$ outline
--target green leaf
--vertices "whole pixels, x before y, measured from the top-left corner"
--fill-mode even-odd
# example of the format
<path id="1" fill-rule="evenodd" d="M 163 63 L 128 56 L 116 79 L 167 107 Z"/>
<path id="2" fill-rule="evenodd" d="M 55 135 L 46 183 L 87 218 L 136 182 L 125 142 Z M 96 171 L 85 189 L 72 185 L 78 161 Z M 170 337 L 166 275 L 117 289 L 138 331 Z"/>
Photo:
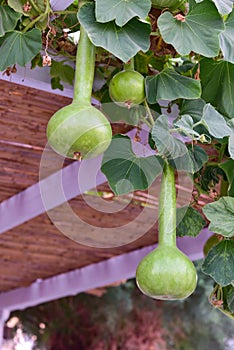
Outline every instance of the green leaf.
<path id="1" fill-rule="evenodd" d="M 224 28 L 222 19 L 215 6 L 212 2 L 206 0 L 201 3 L 194 5 L 185 18 L 185 21 L 178 20 L 169 12 L 164 12 L 158 19 L 158 27 L 165 42 L 173 45 L 178 53 L 182 55 L 186 55 L 193 51 L 208 57 L 213 57 L 219 54 L 219 40 L 218 35 Z"/>
<path id="2" fill-rule="evenodd" d="M 201 99 L 196 99 L 194 100 L 183 100 L 181 105 L 180 108 L 180 115 L 185 115 L 187 114 L 191 116 L 194 120 L 195 121 L 199 121 L 201 118 L 203 113 L 203 109 L 205 105 L 205 101 Z"/>
<path id="3" fill-rule="evenodd" d="M 170 133 L 170 130 L 167 116 L 165 115 L 160 115 L 156 120 L 151 133 L 153 141 L 154 141 L 159 154 L 171 159 L 177 158 L 183 156 L 188 152 L 187 148 L 184 143 L 175 137 Z"/>
<path id="4" fill-rule="evenodd" d="M 185 171 L 193 174 L 199 171 L 208 160 L 208 156 L 206 152 L 200 147 L 195 145 L 188 145 L 187 148 L 188 152 L 182 156 L 177 158 L 170 161 L 170 164 L 178 171 Z"/>
<path id="5" fill-rule="evenodd" d="M 234 1 L 232 0 L 213 0 L 213 1 L 215 4 L 220 14 L 225 15 L 229 14 L 232 10 L 233 9 L 233 5 Z"/>
<path id="6" fill-rule="evenodd" d="M 212 232 L 220 234 L 226 237 L 230 237 L 234 236 L 234 198 L 225 196 L 223 196 L 217 201 L 213 203 L 208 204 L 203 207 L 203 211 L 207 218 L 210 222 L 209 228 Z"/>
<path id="7" fill-rule="evenodd" d="M 183 132 L 187 135 L 194 136 L 200 137 L 198 136 L 200 136 L 198 132 L 196 132 L 193 128 L 193 123 L 194 125 L 193 119 L 190 115 L 184 114 L 186 115 L 182 115 L 178 121 L 177 119 L 174 123 L 174 126 L 178 127 Z"/>
<path id="8" fill-rule="evenodd" d="M 142 190 L 146 189 L 150 186 L 157 176 L 161 174 L 163 167 L 163 160 L 159 157 L 155 155 L 147 157 L 137 157 L 133 152 L 130 138 L 128 136 L 120 135 L 115 135 L 112 140 L 111 144 L 104 154 L 101 170 L 106 176 L 109 184 L 114 193 L 118 195 L 131 192 L 135 190 Z"/>
<path id="9" fill-rule="evenodd" d="M 229 14 L 232 10 L 233 6 L 233 0 L 212 0 L 215 4 L 220 14 L 225 15 Z M 197 2 L 195 3 L 199 3 L 205 0 L 194 0 Z"/>
<path id="10" fill-rule="evenodd" d="M 208 104 L 207 103 L 204 107 L 201 121 L 202 123 L 207 129 L 211 135 L 215 137 L 220 139 L 226 136 L 229 136 L 232 132 L 223 116 L 218 112 L 215 109 L 212 105 Z"/>
<path id="11" fill-rule="evenodd" d="M 75 74 L 74 69 L 70 66 L 61 61 L 62 62 L 57 62 L 53 60 L 52 63 L 50 71 L 50 74 L 52 78 L 59 77 L 62 81 L 71 85 L 73 85 L 74 76 Z"/>
<path id="12" fill-rule="evenodd" d="M 52 89 L 58 89 L 62 91 L 64 90 L 64 86 L 61 84 L 60 79 L 59 77 L 53 77 L 55 78 L 51 78 L 51 85 Z"/>
<path id="13" fill-rule="evenodd" d="M 234 159 L 234 133 L 231 133 L 230 138 L 229 136 L 228 146 L 228 150 L 231 158 Z"/>
<path id="14" fill-rule="evenodd" d="M 41 49 L 42 45 L 41 38 L 41 32 L 35 28 L 25 33 L 14 31 L 6 34 L 5 39 L 0 49 L 0 71 L 4 71 L 7 67 L 17 63 L 21 66 L 25 66 L 29 62 L 36 56 Z"/>
<path id="15" fill-rule="evenodd" d="M 112 102 L 108 103 L 104 103 L 102 106 L 102 112 L 106 115 L 107 115 L 110 121 L 115 123 L 121 121 L 126 123 L 130 125 L 138 125 L 139 121 L 140 121 L 144 118 L 146 113 L 145 108 L 144 106 L 140 105 L 135 105 L 133 106 L 129 109 L 125 107 L 118 106 L 118 105 Z"/>
<path id="16" fill-rule="evenodd" d="M 134 17 L 138 17 L 144 19 L 146 18 L 151 7 L 151 0 L 144 0 L 146 1 L 138 0 L 96 0 L 96 10 L 95 12 L 97 21 L 103 23 L 108 22 L 115 19 L 116 24 L 121 27 Z"/>
<path id="17" fill-rule="evenodd" d="M 211 276 L 216 282 L 222 286 L 226 286 L 230 284 L 234 281 L 234 240 L 228 240 L 224 239 L 216 245 L 211 248 L 208 253 L 202 265 L 202 269 L 204 273 Z"/>
<path id="18" fill-rule="evenodd" d="M 220 45 L 223 55 L 225 60 L 231 63 L 234 63 L 234 9 L 231 14 L 228 17 L 225 22 L 225 31 L 221 32 L 219 37 Z"/>
<path id="19" fill-rule="evenodd" d="M 6 32 L 12 31 L 15 27 L 17 23 L 17 22 L 21 16 L 21 14 L 14 11 L 8 6 L 2 5 L 0 8 L 0 37 L 5 35 Z"/>
<path id="20" fill-rule="evenodd" d="M 229 310 L 233 313 L 234 313 L 234 287 L 231 285 L 227 287 L 226 297 L 226 301 L 228 305 Z"/>
<path id="21" fill-rule="evenodd" d="M 232 197 L 234 197 L 234 170 L 233 172 L 234 166 L 234 160 L 232 159 L 229 160 L 225 162 L 220 164 L 219 167 L 223 170 L 227 177 L 229 184 L 228 191 L 228 195 Z"/>
<path id="22" fill-rule="evenodd" d="M 109 51 L 124 62 L 126 62 L 134 56 L 139 50 L 146 51 L 150 48 L 150 35 L 151 29 L 149 24 L 134 18 L 128 22 L 125 26 L 121 27 L 117 26 L 114 21 L 109 22 L 104 24 L 97 22 L 95 18 L 94 7 L 94 3 L 88 3 L 82 6 L 78 14 L 78 18 L 80 22 L 83 26 L 87 32 L 91 40 L 95 46 L 99 46 Z"/>
<path id="23" fill-rule="evenodd" d="M 206 222 L 202 216 L 198 211 L 193 208 L 189 206 L 184 206 L 176 209 L 176 220 L 177 224 L 176 235 L 180 237 L 186 236 L 195 237 L 199 234 L 203 227 L 205 226 Z"/>
<path id="24" fill-rule="evenodd" d="M 163 71 L 156 75 L 146 77 L 146 94 L 148 102 L 152 104 L 157 102 L 157 101 L 162 99 L 167 100 L 174 100 L 178 98 L 195 99 L 199 98 L 201 94 L 201 90 L 200 81 L 181 75 L 176 72 L 172 69 L 166 67 Z"/>
<path id="25" fill-rule="evenodd" d="M 215 61 L 211 59 L 203 59 L 200 63 L 200 74 L 202 89 L 202 97 L 206 102 L 210 103 L 217 108 L 219 112 L 230 118 L 234 118 L 234 79 L 229 78 L 234 76 L 234 65 L 228 62 L 222 60 L 218 61 Z"/>
<path id="26" fill-rule="evenodd" d="M 25 5 L 27 1 L 23 0 L 8 0 L 8 5 L 17 12 L 24 14 L 26 16 L 36 16 L 44 12 L 45 8 L 45 1 L 43 0 L 38 0 L 36 1 L 37 7 L 39 11 L 36 11 L 34 7 L 32 6 L 30 11 L 26 12 L 24 10 L 24 5 Z"/>

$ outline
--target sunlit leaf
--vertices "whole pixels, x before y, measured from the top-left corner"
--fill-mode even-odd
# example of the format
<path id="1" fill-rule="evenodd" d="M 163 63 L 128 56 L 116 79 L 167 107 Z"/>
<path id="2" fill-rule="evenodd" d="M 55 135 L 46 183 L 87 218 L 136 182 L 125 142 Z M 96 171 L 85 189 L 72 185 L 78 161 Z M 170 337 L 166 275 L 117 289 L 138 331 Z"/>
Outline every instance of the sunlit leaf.
<path id="1" fill-rule="evenodd" d="M 152 138 L 160 155 L 162 155 L 170 159 L 172 159 L 183 156 L 184 155 L 188 152 L 187 148 L 183 142 L 171 134 L 169 126 L 168 119 L 166 115 L 160 115 L 156 120 L 151 133 Z"/>
<path id="2" fill-rule="evenodd" d="M 232 11 L 234 0 L 212 0 L 215 4 L 220 14 L 225 15 L 229 14 Z M 199 3 L 205 0 L 194 0 L 198 3 Z"/>
<path id="3" fill-rule="evenodd" d="M 144 0 L 146 1 L 138 0 L 96 0 L 95 11 L 97 21 L 103 23 L 108 22 L 114 20 L 118 26 L 122 26 L 126 24 L 130 20 L 134 17 L 138 17 L 143 19 L 146 18 L 151 7 L 151 0 Z"/>
<path id="4" fill-rule="evenodd" d="M 182 115 L 180 119 L 175 121 L 173 125 L 177 127 L 187 135 L 193 135 L 199 137 L 199 133 L 194 130 L 193 127 L 194 121 L 193 123 L 193 119 L 190 115 L 184 114 L 186 115 Z"/>
<path id="5" fill-rule="evenodd" d="M 203 59 L 200 63 L 200 74 L 202 89 L 202 98 L 207 102 L 218 108 L 217 109 L 219 112 L 230 118 L 234 118 L 234 79 L 230 78 L 234 76 L 234 65 L 228 62 L 223 60 L 217 61 L 210 59 Z"/>
<path id="6" fill-rule="evenodd" d="M 224 239 L 216 245 L 210 249 L 203 263 L 202 268 L 203 272 L 211 276 L 216 282 L 222 286 L 226 286 L 230 284 L 234 281 L 234 240 L 228 240 Z"/>
<path id="7" fill-rule="evenodd" d="M 217 55 L 219 51 L 219 34 L 224 28 L 223 21 L 216 7 L 212 2 L 206 0 L 192 7 L 187 16 L 185 16 L 185 20 L 180 20 L 175 17 L 169 12 L 164 12 L 158 19 L 158 27 L 165 42 L 173 45 L 180 55 L 186 55 L 193 51 L 208 57 L 213 57 Z"/>
<path id="8" fill-rule="evenodd" d="M 218 201 L 211 203 L 208 204 L 203 207 L 203 211 L 207 218 L 210 222 L 209 227 L 210 231 L 215 232 L 213 233 L 218 233 L 226 237 L 230 237 L 234 236 L 234 198 L 232 197 L 222 196 Z"/>
<path id="9" fill-rule="evenodd" d="M 111 144 L 104 154 L 101 170 L 107 177 L 109 185 L 115 194 L 119 195 L 137 190 L 142 190 L 146 189 L 150 186 L 157 176 L 161 174 L 163 167 L 163 160 L 159 157 L 155 155 L 144 157 L 137 157 L 133 152 L 130 138 L 128 136 L 120 135 L 114 136 Z"/>
<path id="10" fill-rule="evenodd" d="M 134 18 L 128 22 L 125 26 L 121 27 L 117 26 L 114 21 L 106 23 L 101 23 L 97 22 L 95 18 L 94 3 L 87 3 L 81 7 L 78 16 L 79 21 L 83 26 L 87 32 L 91 40 L 95 46 L 99 46 L 109 51 L 117 57 L 126 62 L 134 56 L 135 56 L 138 51 L 148 51 L 150 44 L 150 35 L 151 29 L 149 24 L 138 19 Z"/>
<path id="11" fill-rule="evenodd" d="M 222 115 L 217 111 L 215 109 L 212 105 L 208 104 L 207 103 L 204 107 L 201 121 L 202 123 L 207 129 L 211 135 L 217 138 L 222 138 L 231 134 L 232 132 L 226 121 Z"/>
<path id="12" fill-rule="evenodd" d="M 225 60 L 231 63 L 234 63 L 234 10 L 233 10 L 225 22 L 225 31 L 221 32 L 219 38 L 220 42 L 220 46 Z"/>

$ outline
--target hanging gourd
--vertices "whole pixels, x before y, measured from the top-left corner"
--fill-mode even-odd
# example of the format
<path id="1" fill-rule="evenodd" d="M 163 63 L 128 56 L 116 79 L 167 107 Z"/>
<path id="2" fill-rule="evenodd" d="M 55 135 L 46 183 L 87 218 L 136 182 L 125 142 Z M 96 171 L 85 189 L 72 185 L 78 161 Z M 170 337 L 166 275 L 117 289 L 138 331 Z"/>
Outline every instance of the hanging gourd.
<path id="1" fill-rule="evenodd" d="M 197 279 L 196 269 L 190 259 L 179 250 L 176 245 L 176 195 L 174 175 L 174 170 L 166 161 L 165 163 L 160 191 L 159 208 L 159 220 L 158 247 L 143 258 L 141 262 L 139 263 L 136 274 L 136 281 L 139 288 L 143 293 L 155 299 L 168 300 L 184 299 L 194 292 L 196 287 Z"/>
<path id="2" fill-rule="evenodd" d="M 95 157 L 104 152 L 108 147 L 112 138 L 112 130 L 109 122 L 103 113 L 91 105 L 91 98 L 94 75 L 95 63 L 95 47 L 91 42 L 84 28 L 80 25 L 80 36 L 76 58 L 76 65 L 74 91 L 74 95 L 72 103 L 57 111 L 50 119 L 47 128 L 47 136 L 49 144 L 56 152 L 65 157 L 76 159 L 91 158 Z"/>
<path id="3" fill-rule="evenodd" d="M 134 59 L 131 59 L 130 63 L 126 64 L 124 70 L 114 75 L 110 82 L 109 87 L 109 94 L 113 102 L 121 106 L 130 108 L 132 105 L 141 104 L 145 99 L 145 90 L 144 77 L 138 72 L 134 70 Z"/>

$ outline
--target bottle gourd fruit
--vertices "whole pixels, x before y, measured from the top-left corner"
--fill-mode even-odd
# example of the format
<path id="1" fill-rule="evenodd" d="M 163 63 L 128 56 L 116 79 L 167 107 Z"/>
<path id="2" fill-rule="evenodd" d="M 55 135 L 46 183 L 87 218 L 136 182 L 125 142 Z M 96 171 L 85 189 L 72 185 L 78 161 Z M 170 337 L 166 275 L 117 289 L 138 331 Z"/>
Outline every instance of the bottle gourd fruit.
<path id="1" fill-rule="evenodd" d="M 174 175 L 174 171 L 169 164 L 165 162 L 160 192 L 159 207 L 159 224 L 158 247 L 143 258 L 137 267 L 136 276 L 136 281 L 139 288 L 143 293 L 155 299 L 166 300 L 171 300 L 184 299 L 194 292 L 197 282 L 197 277 L 196 270 L 191 260 L 178 249 L 176 245 L 176 195 Z"/>
<path id="2" fill-rule="evenodd" d="M 144 101 L 145 97 L 144 77 L 138 72 L 133 69 L 129 69 L 119 72 L 111 79 L 109 87 L 109 94 L 113 102 L 121 106 L 130 108 L 133 104 L 140 104 Z"/>
<path id="3" fill-rule="evenodd" d="M 72 103 L 57 111 L 50 119 L 47 128 L 47 136 L 49 144 L 56 152 L 65 157 L 76 159 L 91 158 L 95 157 L 104 152 L 108 147 L 112 138 L 112 130 L 109 122 L 103 113 L 91 105 L 91 96 L 94 76 L 95 58 L 95 47 L 91 42 L 84 28 L 80 25 L 80 37 L 77 52 L 74 91 L 74 95 Z"/>

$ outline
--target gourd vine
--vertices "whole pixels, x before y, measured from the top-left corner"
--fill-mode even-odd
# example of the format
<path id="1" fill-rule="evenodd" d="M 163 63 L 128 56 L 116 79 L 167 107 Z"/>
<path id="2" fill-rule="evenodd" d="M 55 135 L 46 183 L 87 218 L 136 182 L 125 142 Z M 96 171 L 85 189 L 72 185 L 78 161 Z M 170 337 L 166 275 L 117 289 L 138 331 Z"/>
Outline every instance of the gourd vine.
<path id="1" fill-rule="evenodd" d="M 216 238 L 206 243 L 202 271 L 213 279 L 215 285 L 209 300 L 212 305 L 230 317 L 234 317 L 234 272 L 233 243 L 234 231 L 234 111 L 234 17 L 233 0 L 219 1 L 147 0 L 140 3 L 133 0 L 123 2 L 98 0 L 85 2 L 78 8 L 77 1 L 61 11 L 54 10 L 48 1 L 2 0 L 0 10 L 0 72 L 14 81 L 14 76 L 19 66 L 31 65 L 31 69 L 43 69 L 43 50 L 48 53 L 50 66 L 46 68 L 51 76 L 51 88 L 63 90 L 66 83 L 74 87 L 74 98 L 71 104 L 56 112 L 49 121 L 47 131 L 48 140 L 54 150 L 65 157 L 80 159 L 94 157 L 103 153 L 102 171 L 106 176 L 112 193 L 119 196 L 130 191 L 147 190 L 164 169 L 160 201 L 159 232 L 159 246 L 138 266 L 137 281 L 143 292 L 154 297 L 183 298 L 192 293 L 195 287 L 195 272 L 193 266 L 175 246 L 176 235 L 195 237 L 202 233 L 202 227 L 207 227 Z M 176 216 L 180 217 L 182 211 L 186 209 L 188 214 L 184 214 L 181 224 L 175 223 L 175 203 L 173 175 L 185 171 L 193 182 L 191 201 L 187 207 L 177 209 Z M 148 131 L 147 147 L 152 150 L 151 155 L 138 157 L 134 154 L 129 136 L 120 134 L 112 137 L 111 122 L 121 122 L 137 128 L 135 140 L 139 142 L 141 128 Z M 91 105 L 91 96 L 97 99 L 106 115 Z M 166 265 L 170 271 L 164 271 L 167 279 L 155 275 Z M 182 267 L 178 270 L 171 263 L 178 258 Z M 171 226 L 174 235 L 167 234 L 167 221 Z M 167 177 L 170 173 L 170 190 L 166 190 Z M 116 139 L 122 147 L 115 149 Z M 104 107 L 111 103 L 111 112 Z M 168 238 L 173 241 L 169 244 L 164 241 Z M 112 160 L 113 152 L 119 156 Z M 131 186 L 125 185 L 131 178 Z"/>

